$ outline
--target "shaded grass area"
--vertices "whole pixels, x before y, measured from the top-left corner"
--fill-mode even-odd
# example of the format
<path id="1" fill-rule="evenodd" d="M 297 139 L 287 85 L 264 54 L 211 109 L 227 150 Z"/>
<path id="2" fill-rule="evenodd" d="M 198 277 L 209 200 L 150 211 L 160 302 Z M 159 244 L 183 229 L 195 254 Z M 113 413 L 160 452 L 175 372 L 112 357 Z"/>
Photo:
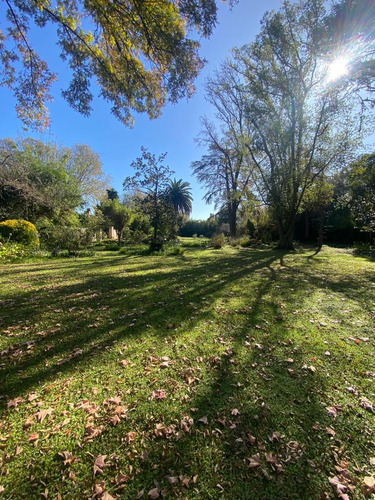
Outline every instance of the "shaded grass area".
<path id="1" fill-rule="evenodd" d="M 374 327 L 375 263 L 328 247 L 311 259 L 311 251 L 288 255 L 271 250 L 237 249 L 202 249 L 192 247 L 180 256 L 102 255 L 98 257 L 35 262 L 0 267 L 1 373 L 0 480 L 3 498 L 109 498 L 146 498 L 149 491 L 167 498 L 284 499 L 329 498 L 335 496 L 334 477 L 352 498 L 363 498 L 370 492 L 363 482 L 375 472 L 374 416 L 371 404 L 375 397 Z"/>

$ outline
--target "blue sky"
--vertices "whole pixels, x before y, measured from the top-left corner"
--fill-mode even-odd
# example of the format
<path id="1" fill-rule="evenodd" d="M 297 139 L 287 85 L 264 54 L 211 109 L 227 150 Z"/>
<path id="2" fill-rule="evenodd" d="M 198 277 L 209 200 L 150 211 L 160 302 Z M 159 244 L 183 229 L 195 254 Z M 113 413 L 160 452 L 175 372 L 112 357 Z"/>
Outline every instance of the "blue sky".
<path id="1" fill-rule="evenodd" d="M 181 101 L 175 105 L 168 105 L 159 119 L 151 121 L 145 116 L 138 115 L 133 129 L 125 128 L 110 112 L 110 104 L 98 98 L 94 102 L 94 110 L 89 118 L 85 118 L 70 108 L 60 95 L 60 89 L 65 87 L 70 77 L 65 67 L 58 57 L 59 49 L 55 45 L 54 28 L 34 31 L 32 40 L 35 47 L 50 65 L 51 69 L 59 73 L 59 79 L 53 86 L 54 101 L 50 104 L 51 128 L 42 134 L 24 130 L 15 113 L 15 101 L 10 91 L 0 87 L 1 116 L 0 127 L 0 138 L 13 137 L 33 137 L 67 146 L 72 146 L 77 143 L 90 145 L 92 149 L 100 154 L 104 171 L 112 177 L 112 186 L 122 194 L 122 183 L 126 176 L 132 175 L 131 163 L 141 152 L 142 145 L 157 155 L 167 151 L 166 163 L 176 172 L 175 176 L 191 183 L 193 195 L 193 218 L 206 219 L 213 210 L 213 206 L 207 206 L 202 200 L 204 193 L 192 175 L 190 166 L 192 161 L 199 159 L 205 151 L 199 148 L 194 140 L 200 131 L 200 117 L 204 115 L 211 116 L 212 112 L 204 97 L 203 83 L 208 74 L 214 70 L 230 53 L 231 48 L 252 41 L 259 31 L 261 18 L 267 10 L 277 9 L 281 4 L 281 0 L 240 0 L 231 11 L 228 5 L 219 1 L 219 23 L 210 39 L 202 41 L 201 54 L 208 62 L 196 82 L 197 91 L 192 99 Z M 4 19 L 4 12 L 1 8 L 0 19 Z"/>
<path id="2" fill-rule="evenodd" d="M 253 41 L 260 28 L 260 21 L 266 11 L 277 9 L 281 6 L 281 0 L 242 0 L 230 10 L 228 5 L 219 1 L 219 23 L 210 39 L 202 41 L 201 54 L 208 62 L 196 82 L 197 91 L 192 99 L 181 101 L 175 105 L 168 105 L 159 119 L 151 121 L 146 116 L 140 115 L 136 117 L 135 128 L 128 129 L 110 114 L 110 104 L 98 98 L 93 103 L 94 110 L 89 118 L 85 118 L 70 108 L 60 95 L 60 88 L 66 88 L 69 78 L 69 73 L 58 57 L 59 51 L 55 44 L 54 28 L 40 30 L 34 33 L 32 40 L 35 47 L 50 65 L 51 69 L 59 73 L 59 79 L 53 86 L 54 101 L 50 104 L 51 128 L 43 134 L 30 131 L 25 132 L 15 113 L 15 101 L 9 90 L 0 87 L 1 116 L 0 127 L 0 138 L 11 137 L 33 137 L 67 146 L 72 146 L 77 143 L 90 145 L 100 155 L 105 173 L 112 177 L 112 186 L 122 194 L 122 181 L 129 175 L 133 174 L 130 164 L 136 157 L 140 156 L 142 145 L 156 155 L 167 152 L 166 163 L 176 172 L 175 176 L 190 182 L 194 196 L 192 218 L 205 219 L 214 211 L 213 206 L 207 206 L 202 200 L 204 193 L 192 175 L 190 166 L 193 160 L 198 160 L 206 152 L 194 142 L 201 128 L 200 118 L 204 115 L 212 118 L 212 110 L 204 98 L 203 84 L 206 77 L 229 55 L 232 48 Z M 0 7 L 0 29 L 5 10 Z"/>

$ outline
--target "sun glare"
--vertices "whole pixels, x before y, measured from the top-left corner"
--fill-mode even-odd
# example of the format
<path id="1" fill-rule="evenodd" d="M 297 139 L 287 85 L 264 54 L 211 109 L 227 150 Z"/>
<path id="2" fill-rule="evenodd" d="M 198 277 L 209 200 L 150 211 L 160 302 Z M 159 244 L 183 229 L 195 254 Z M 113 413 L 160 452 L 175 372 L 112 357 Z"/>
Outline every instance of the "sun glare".
<path id="1" fill-rule="evenodd" d="M 329 81 L 333 81 L 345 75 L 349 72 L 348 67 L 349 60 L 347 58 L 343 57 L 339 57 L 330 63 L 328 67 L 327 74 L 327 80 Z"/>

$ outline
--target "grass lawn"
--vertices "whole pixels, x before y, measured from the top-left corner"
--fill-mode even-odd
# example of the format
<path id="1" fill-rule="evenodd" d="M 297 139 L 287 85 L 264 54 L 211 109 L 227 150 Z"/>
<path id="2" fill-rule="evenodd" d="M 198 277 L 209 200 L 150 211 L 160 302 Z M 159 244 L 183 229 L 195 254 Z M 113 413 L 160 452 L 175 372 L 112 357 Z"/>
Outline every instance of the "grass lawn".
<path id="1" fill-rule="evenodd" d="M 375 262 L 343 251 L 326 247 L 314 258 L 309 250 L 287 255 L 273 250 L 223 248 L 216 250 L 191 246 L 180 256 L 141 256 L 102 252 L 95 257 L 33 261 L 0 267 L 0 397 L 0 497 L 6 499 L 120 499 L 151 498 L 260 500 L 288 499 L 369 498 L 375 490 L 375 418 L 373 406 L 375 399 Z"/>

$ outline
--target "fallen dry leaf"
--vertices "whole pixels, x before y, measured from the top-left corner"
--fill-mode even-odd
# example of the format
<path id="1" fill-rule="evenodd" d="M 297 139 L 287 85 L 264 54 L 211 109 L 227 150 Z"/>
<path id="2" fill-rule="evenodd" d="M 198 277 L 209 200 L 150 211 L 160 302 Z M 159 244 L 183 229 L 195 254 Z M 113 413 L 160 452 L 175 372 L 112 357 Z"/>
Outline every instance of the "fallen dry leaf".
<path id="1" fill-rule="evenodd" d="M 158 488 L 154 488 L 148 492 L 147 497 L 147 498 L 151 500 L 155 500 L 160 497 L 159 490 Z"/>
<path id="2" fill-rule="evenodd" d="M 178 483 L 179 482 L 179 478 L 178 477 L 168 476 L 166 478 L 167 480 L 172 486 Z"/>
<path id="3" fill-rule="evenodd" d="M 257 467 L 261 465 L 261 457 L 259 453 L 258 453 L 247 459 L 249 463 L 248 466 L 251 468 Z"/>
<path id="4" fill-rule="evenodd" d="M 231 410 L 231 415 L 235 416 L 239 415 L 240 412 L 239 411 L 237 408 L 235 408 Z"/>
<path id="5" fill-rule="evenodd" d="M 51 408 L 47 408 L 49 409 L 41 410 L 34 415 L 38 423 L 42 423 L 46 417 L 51 415 L 53 411 L 53 409 Z"/>
<path id="6" fill-rule="evenodd" d="M 64 459 L 64 465 L 72 464 L 76 459 L 76 457 L 71 453 L 67 451 L 63 451 L 58 454 Z"/>
<path id="7" fill-rule="evenodd" d="M 197 421 L 206 425 L 208 424 L 208 421 L 207 416 L 204 416 Z"/>
<path id="8" fill-rule="evenodd" d="M 108 466 L 105 462 L 107 455 L 98 455 L 96 459 L 94 464 L 93 471 L 94 476 L 97 474 L 103 474 L 103 468 L 107 466 Z"/>
<path id="9" fill-rule="evenodd" d="M 36 442 L 39 438 L 39 434 L 35 432 L 31 434 L 30 435 L 28 439 L 29 442 Z"/>

